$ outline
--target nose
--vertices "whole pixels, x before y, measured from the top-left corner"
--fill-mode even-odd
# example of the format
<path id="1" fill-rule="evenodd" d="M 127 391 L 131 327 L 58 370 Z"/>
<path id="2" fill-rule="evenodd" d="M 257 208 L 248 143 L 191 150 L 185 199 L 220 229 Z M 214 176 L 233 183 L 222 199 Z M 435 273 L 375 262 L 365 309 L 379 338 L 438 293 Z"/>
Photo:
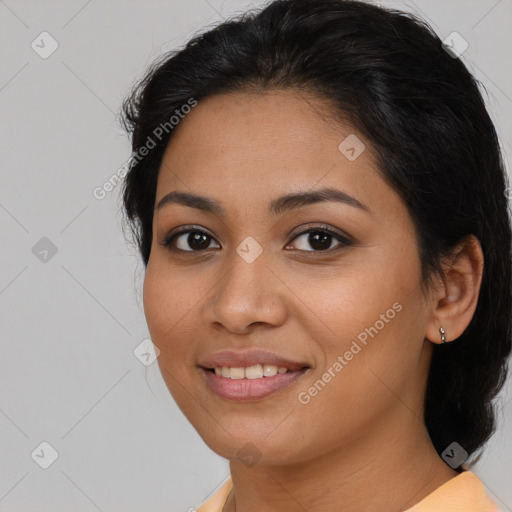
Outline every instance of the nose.
<path id="1" fill-rule="evenodd" d="M 205 304 L 206 309 L 205 313 L 210 324 L 217 328 L 222 327 L 233 333 L 242 334 L 247 334 L 258 325 L 264 325 L 276 327 L 283 324 L 287 316 L 286 299 L 286 288 L 270 268 L 263 254 L 250 263 L 235 253 L 230 260 L 230 267 L 220 279 L 211 297 Z"/>

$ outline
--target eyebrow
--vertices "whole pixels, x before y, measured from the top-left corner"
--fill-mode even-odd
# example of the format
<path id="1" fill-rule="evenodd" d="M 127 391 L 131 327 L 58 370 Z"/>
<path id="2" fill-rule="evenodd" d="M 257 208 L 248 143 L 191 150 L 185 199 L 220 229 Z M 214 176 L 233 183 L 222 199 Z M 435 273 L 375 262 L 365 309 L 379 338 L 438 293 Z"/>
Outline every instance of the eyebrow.
<path id="1" fill-rule="evenodd" d="M 323 188 L 318 190 L 286 194 L 271 201 L 269 208 L 269 213 L 275 216 L 281 213 L 317 203 L 329 201 L 347 204 L 365 211 L 371 215 L 370 209 L 352 196 L 340 190 L 332 188 Z M 193 208 L 225 218 L 225 211 L 219 202 L 213 199 L 203 196 L 180 191 L 172 191 L 163 197 L 158 203 L 156 210 L 160 210 L 165 206 L 171 204 L 179 204 Z"/>

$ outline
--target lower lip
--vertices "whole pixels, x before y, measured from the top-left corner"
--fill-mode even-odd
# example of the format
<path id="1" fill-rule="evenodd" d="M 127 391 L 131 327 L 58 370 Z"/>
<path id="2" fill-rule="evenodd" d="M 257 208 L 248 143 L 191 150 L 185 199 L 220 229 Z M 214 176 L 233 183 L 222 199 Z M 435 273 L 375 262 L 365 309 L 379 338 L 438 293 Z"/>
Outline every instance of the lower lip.
<path id="1" fill-rule="evenodd" d="M 221 397 L 225 399 L 237 401 L 250 401 L 264 398 L 280 390 L 289 386 L 298 380 L 307 372 L 308 368 L 296 371 L 289 371 L 283 374 L 279 374 L 269 377 L 264 377 L 253 379 L 233 379 L 220 376 L 209 370 L 203 369 L 206 381 L 211 390 Z"/>

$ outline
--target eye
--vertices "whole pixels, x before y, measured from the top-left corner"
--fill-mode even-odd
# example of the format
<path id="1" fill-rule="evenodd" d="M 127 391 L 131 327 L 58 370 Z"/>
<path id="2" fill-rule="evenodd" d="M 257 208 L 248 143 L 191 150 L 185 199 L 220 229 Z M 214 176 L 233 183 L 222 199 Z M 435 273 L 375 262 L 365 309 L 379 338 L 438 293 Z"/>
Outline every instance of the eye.
<path id="1" fill-rule="evenodd" d="M 298 240 L 300 242 L 295 244 L 298 250 L 310 252 L 317 252 L 328 251 L 334 247 L 351 245 L 352 242 L 346 237 L 326 227 L 315 227 L 298 234 L 291 242 Z M 338 243 L 333 246 L 333 242 L 337 241 Z M 290 248 L 289 244 L 286 248 Z"/>
<path id="2" fill-rule="evenodd" d="M 330 250 L 339 246 L 348 246 L 353 243 L 349 238 L 333 230 L 326 226 L 316 226 L 300 233 L 293 238 L 292 242 L 299 240 L 299 244 L 295 243 L 297 250 L 307 252 L 325 252 Z M 199 252 L 209 249 L 212 242 L 218 244 L 213 248 L 221 248 L 214 238 L 205 231 L 197 228 L 191 229 L 189 226 L 188 230 L 184 228 L 177 232 L 169 234 L 160 244 L 172 251 Z M 293 248 L 290 243 L 286 245 L 286 249 Z"/>
<path id="3" fill-rule="evenodd" d="M 212 236 L 202 230 L 196 229 L 190 229 L 186 230 L 182 230 L 176 233 L 168 235 L 161 244 L 166 247 L 173 245 L 170 250 L 176 249 L 189 252 L 196 252 L 203 251 L 209 248 L 210 243 L 214 240 Z M 218 244 L 216 248 L 221 248 Z"/>

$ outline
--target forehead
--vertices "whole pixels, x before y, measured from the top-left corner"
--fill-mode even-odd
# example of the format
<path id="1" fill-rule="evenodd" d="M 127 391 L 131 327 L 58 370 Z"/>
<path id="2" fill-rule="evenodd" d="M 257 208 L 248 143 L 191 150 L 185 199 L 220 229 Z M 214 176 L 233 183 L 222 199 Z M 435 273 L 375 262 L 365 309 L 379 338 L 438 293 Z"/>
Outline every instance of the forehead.
<path id="1" fill-rule="evenodd" d="M 235 198 L 251 202 L 263 197 L 275 196 L 298 189 L 303 190 L 318 186 L 338 187 L 355 196 L 363 197 L 373 190 L 376 200 L 382 196 L 383 186 L 391 191 L 378 172 L 370 143 L 350 125 L 333 121 L 333 109 L 327 101 L 314 96 L 291 90 L 275 90 L 262 93 L 231 93 L 213 96 L 199 101 L 197 105 L 175 128 L 161 163 L 157 191 L 157 201 L 171 190 L 196 191 L 207 190 L 218 197 Z"/>
<path id="2" fill-rule="evenodd" d="M 354 131 L 349 128 L 332 122 L 332 107 L 323 99 L 292 90 L 271 90 L 259 93 L 252 92 L 219 94 L 199 101 L 197 106 L 183 119 L 175 130 L 168 147 L 170 153 L 175 145 L 185 145 L 200 157 L 206 153 L 217 156 L 229 150 L 229 158 L 243 157 L 241 151 L 250 151 L 253 156 L 283 156 L 284 149 L 296 152 L 315 154 L 319 147 L 325 149 L 331 141 L 327 137 L 335 143 L 344 131 Z M 294 153 L 289 153 L 288 158 L 293 159 Z M 262 155 L 261 149 L 267 150 L 266 155 Z M 320 139 L 324 139 L 324 143 L 319 145 Z"/>

